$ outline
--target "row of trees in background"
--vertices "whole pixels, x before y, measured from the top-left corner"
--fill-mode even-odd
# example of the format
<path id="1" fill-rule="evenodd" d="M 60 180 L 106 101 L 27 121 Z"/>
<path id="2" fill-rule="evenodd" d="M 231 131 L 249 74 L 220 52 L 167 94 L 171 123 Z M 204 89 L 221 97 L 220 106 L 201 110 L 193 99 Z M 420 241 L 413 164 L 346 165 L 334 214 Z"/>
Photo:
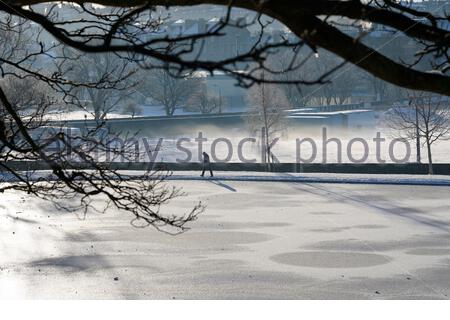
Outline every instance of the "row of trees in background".
<path id="1" fill-rule="evenodd" d="M 70 60 L 67 64 L 74 76 L 81 81 L 98 81 L 104 79 L 117 82 L 116 88 L 81 88 L 77 94 L 78 99 L 86 101 L 85 106 L 93 112 L 96 119 L 101 120 L 110 112 L 118 110 L 129 114 L 133 117 L 142 113 L 141 105 L 147 101 L 154 105 L 161 106 L 166 116 L 173 116 L 177 110 L 182 109 L 203 114 L 220 113 L 226 108 L 227 103 L 226 98 L 214 92 L 210 92 L 207 87 L 207 74 L 186 74 L 182 76 L 173 77 L 167 70 L 161 69 L 143 70 L 139 69 L 112 53 L 105 54 L 84 55 L 77 59 Z M 358 102 L 363 98 L 357 97 L 358 93 L 368 99 L 375 101 L 393 101 L 404 98 L 404 91 L 393 85 L 387 83 L 353 66 L 345 66 L 330 78 L 325 79 L 323 83 L 311 85 L 300 85 L 278 84 L 274 86 L 288 103 L 290 108 L 299 108 L 311 106 L 318 106 L 339 105 Z M 328 70 L 340 65 L 343 61 L 324 51 L 319 51 L 303 65 L 297 69 L 293 69 L 290 64 L 292 52 L 286 51 L 271 57 L 271 65 L 280 70 L 289 70 L 278 75 L 278 80 L 293 81 L 301 77 L 308 79 L 315 79 Z M 249 93 L 247 101 L 251 101 L 253 93 Z"/>
<path id="2" fill-rule="evenodd" d="M 205 81 L 205 77 L 201 74 L 188 74 L 183 77 L 170 75 L 166 70 L 158 69 L 146 72 L 143 76 L 142 81 L 137 90 L 141 93 L 143 97 L 150 98 L 153 102 L 162 106 L 167 116 L 173 116 L 176 110 L 183 108 L 193 112 L 198 112 L 204 114 L 217 113 L 221 113 L 225 103 L 224 98 L 208 91 Z"/>
<path id="3" fill-rule="evenodd" d="M 182 77 L 173 77 L 165 70 L 160 69 L 150 70 L 140 70 L 130 67 L 127 62 L 110 53 L 102 55 L 85 55 L 68 63 L 68 67 L 74 75 L 81 82 L 93 82 L 107 79 L 118 82 L 114 88 L 81 87 L 76 92 L 76 98 L 83 102 L 87 110 L 91 111 L 97 120 L 103 120 L 110 112 L 121 111 L 134 117 L 143 113 L 142 106 L 146 101 L 162 107 L 166 116 L 173 116 L 177 110 L 182 109 L 203 114 L 220 113 L 225 110 L 227 103 L 226 97 L 209 91 L 206 84 L 206 78 L 189 75 Z M 373 87 L 374 96 L 380 100 L 404 98 L 403 91 L 385 82 L 365 73 L 348 70 L 335 79 L 328 83 L 313 86 L 271 85 L 272 89 L 277 91 L 276 95 L 286 102 L 286 106 L 290 108 L 300 108 L 309 106 L 340 105 L 353 102 L 354 89 L 364 80 Z M 318 57 L 313 63 L 302 69 L 302 73 L 313 74 L 315 69 L 319 73 L 332 65 L 325 65 Z M 255 94 L 250 90 L 247 97 L 248 104 L 251 112 Z M 293 72 L 280 74 L 286 80 L 297 77 Z M 277 60 L 281 65 L 284 60 Z"/>
<path id="4" fill-rule="evenodd" d="M 182 109 L 203 114 L 220 113 L 226 108 L 227 99 L 219 94 L 209 91 L 207 86 L 208 74 L 198 73 L 179 75 L 175 77 L 163 68 L 155 68 L 150 70 L 140 69 L 134 64 L 113 53 L 97 54 L 81 54 L 65 49 L 64 55 L 68 57 L 65 66 L 66 72 L 81 83 L 106 81 L 114 83 L 114 86 L 100 88 L 96 87 L 83 86 L 74 92 L 76 99 L 82 102 L 87 110 L 92 112 L 96 120 L 102 120 L 110 113 L 116 111 L 127 113 L 133 117 L 139 115 L 143 112 L 141 105 L 147 102 L 162 108 L 166 116 L 173 116 L 177 110 Z M 279 97 L 286 101 L 290 108 L 299 108 L 307 106 L 338 105 L 352 102 L 352 95 L 362 80 L 369 84 L 373 82 L 374 95 L 382 99 L 388 98 L 388 84 L 352 67 L 343 71 L 335 78 L 321 84 L 313 85 L 296 86 L 285 84 L 273 85 L 271 90 L 276 90 Z M 279 74 L 278 79 L 289 81 L 303 77 L 314 79 L 340 63 L 339 59 L 324 51 L 322 51 L 298 70 L 294 70 L 289 63 L 292 59 L 290 52 L 283 52 L 271 58 L 271 64 L 282 70 L 290 70 Z M 255 94 L 250 91 L 246 99 L 251 110 Z"/>
<path id="5" fill-rule="evenodd" d="M 283 91 L 286 97 L 293 108 L 299 108 L 311 106 L 319 106 L 340 105 L 352 103 L 357 103 L 362 100 L 379 101 L 393 101 L 405 98 L 404 94 L 404 90 L 398 87 L 373 76 L 353 65 L 345 65 L 321 83 L 310 85 L 295 85 L 284 84 L 278 85 Z M 288 70 L 279 74 L 279 78 L 287 82 L 292 82 L 296 79 L 301 78 L 312 81 L 324 74 L 329 70 L 343 65 L 344 61 L 324 50 L 319 50 L 316 52 L 310 52 L 311 57 L 307 57 L 299 58 L 299 60 L 306 59 L 304 64 L 299 63 L 298 68 L 293 68 L 291 62 L 293 57 L 297 53 L 290 51 L 284 51 L 275 56 L 271 57 L 271 65 L 278 70 Z"/>
<path id="6" fill-rule="evenodd" d="M 145 70 L 139 69 L 134 65 L 112 53 L 102 54 L 86 54 L 78 57 L 73 53 L 73 59 L 66 62 L 66 67 L 75 79 L 83 83 L 107 81 L 114 83 L 114 86 L 101 88 L 84 86 L 74 92 L 75 98 L 79 100 L 79 104 L 83 104 L 88 111 L 92 112 L 96 120 L 102 120 L 106 118 L 107 114 L 116 111 L 123 112 L 134 117 L 143 113 L 142 104 L 149 100 L 154 105 L 161 106 L 166 116 L 173 116 L 178 109 L 185 108 L 193 112 L 206 113 L 221 112 L 225 103 L 224 98 L 208 92 L 204 78 L 189 74 L 177 77 L 172 76 L 165 70 L 161 69 Z"/>
<path id="7" fill-rule="evenodd" d="M 143 110 L 141 105 L 149 101 L 154 105 L 162 107 L 166 116 L 173 116 L 177 110 L 182 108 L 190 111 L 204 114 L 215 113 L 221 113 L 225 104 L 225 98 L 208 91 L 204 78 L 190 74 L 184 76 L 174 77 L 165 70 L 161 69 L 147 70 L 139 70 L 135 67 L 131 68 L 128 62 L 108 52 L 104 55 L 86 55 L 77 60 L 73 60 L 73 64 L 70 67 L 80 81 L 100 81 L 105 78 L 113 77 L 112 81 L 117 81 L 115 88 L 90 88 L 82 87 L 77 93 L 77 98 L 85 101 L 86 108 L 92 111 L 96 120 L 104 120 L 107 114 L 116 111 L 121 111 L 134 117 L 141 114 Z"/>

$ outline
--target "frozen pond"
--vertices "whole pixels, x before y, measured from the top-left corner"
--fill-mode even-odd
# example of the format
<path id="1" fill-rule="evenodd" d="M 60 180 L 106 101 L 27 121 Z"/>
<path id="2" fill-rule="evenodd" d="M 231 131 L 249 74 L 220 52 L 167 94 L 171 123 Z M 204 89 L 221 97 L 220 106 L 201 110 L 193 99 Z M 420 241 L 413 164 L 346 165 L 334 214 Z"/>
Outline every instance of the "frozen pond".
<path id="1" fill-rule="evenodd" d="M 186 234 L 172 236 L 150 229 L 137 229 L 130 226 L 130 215 L 112 210 L 104 214 L 89 213 L 85 220 L 73 214 L 58 212 L 48 203 L 10 192 L 1 195 L 0 214 L 0 296 L 18 298 L 72 298 L 187 299 L 233 298 L 321 299 L 413 299 L 422 298 L 447 299 L 450 294 L 450 210 L 449 187 L 315 184 L 275 182 L 197 181 L 173 181 L 178 186 L 182 186 L 190 195 L 171 203 L 165 211 L 181 214 L 199 200 L 207 203 L 207 210 Z"/>

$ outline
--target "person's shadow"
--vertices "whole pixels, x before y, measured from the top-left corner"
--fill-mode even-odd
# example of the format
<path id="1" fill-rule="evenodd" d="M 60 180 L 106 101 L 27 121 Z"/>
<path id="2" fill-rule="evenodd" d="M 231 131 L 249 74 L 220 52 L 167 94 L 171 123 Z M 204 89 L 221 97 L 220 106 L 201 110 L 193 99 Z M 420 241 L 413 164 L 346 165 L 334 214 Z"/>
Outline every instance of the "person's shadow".
<path id="1" fill-rule="evenodd" d="M 224 188 L 228 190 L 233 192 L 237 192 L 237 190 L 230 186 L 218 180 L 208 180 L 212 183 L 216 185 Z"/>

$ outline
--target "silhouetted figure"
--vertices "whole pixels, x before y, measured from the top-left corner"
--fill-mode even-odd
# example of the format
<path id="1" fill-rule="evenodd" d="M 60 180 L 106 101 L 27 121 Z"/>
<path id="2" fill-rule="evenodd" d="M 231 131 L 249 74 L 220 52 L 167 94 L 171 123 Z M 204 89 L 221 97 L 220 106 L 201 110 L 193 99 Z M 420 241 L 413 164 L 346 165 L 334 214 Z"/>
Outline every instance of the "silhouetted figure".
<path id="1" fill-rule="evenodd" d="M 212 178 L 213 176 L 213 172 L 211 168 L 210 159 L 209 155 L 205 152 L 202 153 L 203 157 L 203 170 L 201 176 L 203 177 L 206 170 L 207 168 L 209 171 Z"/>

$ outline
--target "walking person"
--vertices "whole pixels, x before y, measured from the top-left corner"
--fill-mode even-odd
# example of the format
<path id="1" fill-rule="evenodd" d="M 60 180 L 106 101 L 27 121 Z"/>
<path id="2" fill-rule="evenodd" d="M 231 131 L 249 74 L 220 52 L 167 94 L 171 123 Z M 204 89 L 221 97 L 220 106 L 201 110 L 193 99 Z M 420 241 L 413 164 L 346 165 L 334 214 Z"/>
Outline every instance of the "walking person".
<path id="1" fill-rule="evenodd" d="M 203 170 L 201 176 L 202 178 L 207 168 L 209 170 L 211 178 L 212 176 L 213 178 L 213 172 L 211 168 L 210 158 L 208 154 L 205 152 L 202 153 L 203 157 Z"/>

